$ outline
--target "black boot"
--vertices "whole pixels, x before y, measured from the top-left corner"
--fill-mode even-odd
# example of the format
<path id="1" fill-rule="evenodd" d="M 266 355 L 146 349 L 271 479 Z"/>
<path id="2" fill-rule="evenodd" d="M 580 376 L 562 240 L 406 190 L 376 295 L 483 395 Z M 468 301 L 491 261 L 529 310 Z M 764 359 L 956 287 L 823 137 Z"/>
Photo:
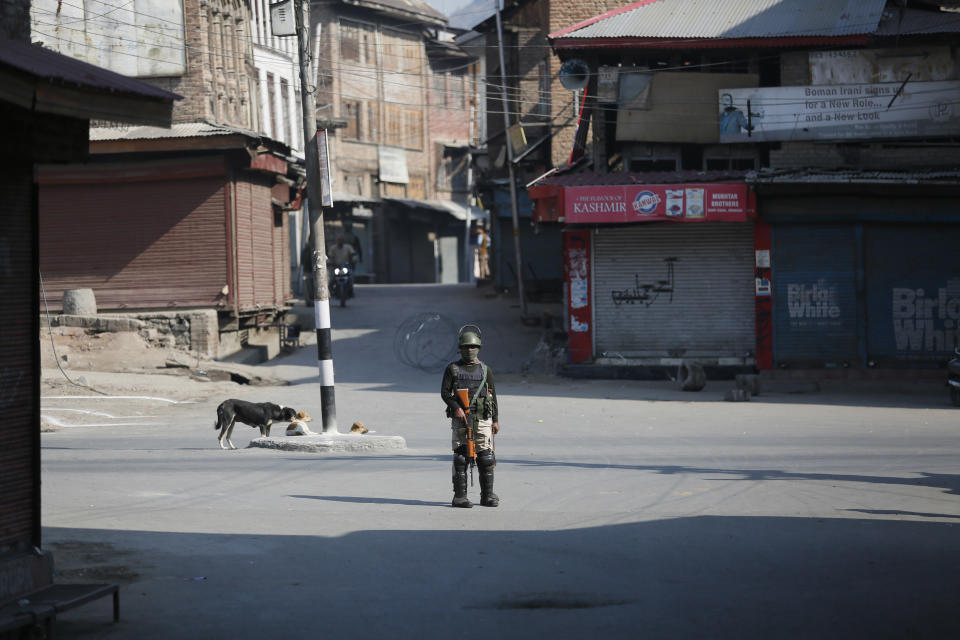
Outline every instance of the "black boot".
<path id="1" fill-rule="evenodd" d="M 492 507 L 497 507 L 499 504 L 499 497 L 493 492 L 494 478 L 494 470 L 492 466 L 484 469 L 480 472 L 479 476 L 481 488 L 481 506 Z"/>
<path id="2" fill-rule="evenodd" d="M 454 496 L 452 503 L 452 507 L 469 508 L 473 506 L 467 496 L 467 469 L 465 457 L 454 454 L 453 467 L 453 482 Z"/>

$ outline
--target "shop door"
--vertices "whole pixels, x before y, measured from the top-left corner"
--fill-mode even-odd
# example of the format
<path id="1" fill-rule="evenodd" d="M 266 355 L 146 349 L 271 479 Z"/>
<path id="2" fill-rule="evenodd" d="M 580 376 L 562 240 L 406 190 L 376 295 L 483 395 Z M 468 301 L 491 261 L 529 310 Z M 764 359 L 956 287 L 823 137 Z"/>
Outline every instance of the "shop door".
<path id="1" fill-rule="evenodd" d="M 866 227 L 864 252 L 867 288 L 867 351 L 869 361 L 880 367 L 942 365 L 960 339 L 960 225 L 907 225 L 887 224 Z"/>
<path id="2" fill-rule="evenodd" d="M 853 225 L 781 225 L 774 225 L 772 232 L 773 257 L 774 360 L 776 366 L 856 366 L 860 361 L 858 343 L 857 262 L 857 227 Z"/>
<path id="3" fill-rule="evenodd" d="M 594 237 L 594 265 L 595 355 L 613 357 L 744 357 L 755 350 L 753 224 L 727 223 L 703 223 L 699 224 L 651 224 L 599 229 Z"/>

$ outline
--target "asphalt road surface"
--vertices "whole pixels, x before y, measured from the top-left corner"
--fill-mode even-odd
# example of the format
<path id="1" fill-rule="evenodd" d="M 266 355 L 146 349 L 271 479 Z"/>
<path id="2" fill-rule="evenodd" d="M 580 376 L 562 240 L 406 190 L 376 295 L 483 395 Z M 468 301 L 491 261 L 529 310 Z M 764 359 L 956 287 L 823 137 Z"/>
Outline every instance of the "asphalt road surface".
<path id="1" fill-rule="evenodd" d="M 390 455 L 323 455 L 245 448 L 255 430 L 238 424 L 233 439 L 238 451 L 218 450 L 213 421 L 219 395 L 189 402 L 190 390 L 148 398 L 44 399 L 44 410 L 88 417 L 42 438 L 44 547 L 54 553 L 60 581 L 121 582 L 121 621 L 112 625 L 109 600 L 91 603 L 61 617 L 57 637 L 86 639 L 255 638 L 948 638 L 960 636 L 960 416 L 941 387 L 763 394 L 747 404 L 721 401 L 731 383 L 711 381 L 701 393 L 682 393 L 669 383 L 570 380 L 540 375 L 539 329 L 521 326 L 516 305 L 469 287 L 367 287 L 333 316 L 337 411 L 341 430 L 357 419 L 379 434 L 406 437 L 408 450 Z M 415 359 L 399 350 L 397 332 L 425 311 L 435 314 L 427 328 L 478 322 L 485 330 L 482 357 L 497 372 L 502 430 L 497 442 L 499 508 L 452 509 L 449 434 L 439 397 L 440 374 L 427 366 L 445 354 L 456 335 L 413 335 Z M 285 404 L 320 416 L 315 347 L 309 346 L 260 368 L 293 384 L 277 387 L 235 386 L 234 397 Z"/>

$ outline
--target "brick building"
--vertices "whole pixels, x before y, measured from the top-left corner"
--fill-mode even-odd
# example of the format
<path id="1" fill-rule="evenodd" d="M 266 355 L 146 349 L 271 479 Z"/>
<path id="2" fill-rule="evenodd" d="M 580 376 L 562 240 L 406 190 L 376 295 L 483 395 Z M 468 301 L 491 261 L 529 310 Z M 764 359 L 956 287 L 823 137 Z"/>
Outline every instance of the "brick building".
<path id="1" fill-rule="evenodd" d="M 173 127 L 133 127 L 105 118 L 91 127 L 91 157 L 82 165 L 47 167 L 40 172 L 41 269 L 45 275 L 52 308 L 58 308 L 63 290 L 92 287 L 102 310 L 150 313 L 173 310 L 181 314 L 178 322 L 199 326 L 181 334 L 217 337 L 181 345 L 212 356 L 226 355 L 253 339 L 283 314 L 291 297 L 290 203 L 295 201 L 303 171 L 291 157 L 291 147 L 262 133 L 250 6 L 248 2 L 225 0 L 187 0 L 184 4 L 137 0 L 105 13 L 89 7 L 37 0 L 31 10 L 32 36 L 49 48 L 98 64 L 183 96 L 173 110 Z M 123 238 L 123 251 L 116 250 L 116 238 Z"/>
<path id="2" fill-rule="evenodd" d="M 459 261 L 443 260 L 447 273 L 443 275 L 438 254 L 457 243 L 462 236 L 466 209 L 451 198 L 458 191 L 436 177 L 444 152 L 438 152 L 435 141 L 459 146 L 467 143 L 469 120 L 451 115 L 453 101 L 468 102 L 477 84 L 469 79 L 469 64 L 455 73 L 434 73 L 427 47 L 430 41 L 435 60 L 439 49 L 445 50 L 444 57 L 468 61 L 453 45 L 437 41 L 436 31 L 445 27 L 447 18 L 422 1 L 313 3 L 310 8 L 314 32 L 319 33 L 318 124 L 329 131 L 328 143 L 333 171 L 333 210 L 328 221 L 327 240 L 330 244 L 350 225 L 350 231 L 359 239 L 363 258 L 357 269 L 358 278 L 382 282 L 429 282 L 465 279 Z"/>
<path id="3" fill-rule="evenodd" d="M 622 0 L 593 0 L 589 2 L 567 2 L 556 0 L 517 0 L 505 2 L 502 14 L 508 100 L 507 110 L 513 123 L 520 122 L 525 142 L 515 142 L 516 173 L 519 186 L 519 229 L 524 266 L 517 270 L 514 257 L 511 206 L 506 183 L 507 175 L 500 65 L 495 17 L 477 13 L 478 2 L 467 6 L 461 15 L 476 15 L 471 28 L 482 35 L 482 50 L 485 56 L 486 79 L 487 163 L 480 177 L 485 204 L 491 210 L 491 232 L 494 257 L 492 267 L 496 284 L 503 288 L 514 288 L 520 271 L 531 294 L 560 295 L 561 264 L 555 249 L 560 239 L 555 229 L 534 229 L 531 225 L 531 204 L 523 190 L 524 185 L 555 167 L 565 166 L 570 158 L 579 115 L 579 94 L 564 88 L 559 81 L 560 60 L 551 50 L 547 35 L 556 29 L 623 5 Z"/>
<path id="4" fill-rule="evenodd" d="M 877 0 L 810 13 L 802 0 L 760 5 L 740 1 L 662 0 L 639 2 L 563 28 L 549 37 L 562 59 L 583 59 L 592 70 L 587 99 L 593 126 L 589 143 L 593 172 L 549 175 L 530 188 L 539 222 L 562 223 L 571 359 L 607 366 L 675 367 L 684 359 L 727 370 L 815 369 L 828 376 L 935 375 L 960 338 L 960 271 L 951 256 L 960 240 L 960 110 L 960 74 L 956 53 L 960 37 L 960 15 L 934 2 L 900 3 Z"/>

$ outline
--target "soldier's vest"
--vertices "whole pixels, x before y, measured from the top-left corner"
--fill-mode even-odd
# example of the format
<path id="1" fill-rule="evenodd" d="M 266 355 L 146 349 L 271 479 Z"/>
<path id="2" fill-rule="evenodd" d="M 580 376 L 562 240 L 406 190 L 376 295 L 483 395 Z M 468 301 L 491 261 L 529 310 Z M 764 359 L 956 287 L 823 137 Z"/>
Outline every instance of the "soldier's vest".
<path id="1" fill-rule="evenodd" d="M 484 381 L 486 365 L 482 363 L 472 371 L 468 371 L 464 366 L 457 365 L 457 383 L 456 388 L 461 389 L 465 388 L 469 390 L 469 396 L 472 400 L 476 396 L 470 410 L 485 419 L 490 417 L 490 410 L 487 396 L 488 392 L 487 386 Z"/>

